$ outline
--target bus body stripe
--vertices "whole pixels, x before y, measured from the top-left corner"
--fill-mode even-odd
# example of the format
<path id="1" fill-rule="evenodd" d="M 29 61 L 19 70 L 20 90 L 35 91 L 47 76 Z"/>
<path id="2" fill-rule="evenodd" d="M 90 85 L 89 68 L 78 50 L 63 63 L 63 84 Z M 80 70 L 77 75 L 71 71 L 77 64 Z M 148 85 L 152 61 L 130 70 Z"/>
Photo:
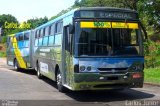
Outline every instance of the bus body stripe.
<path id="1" fill-rule="evenodd" d="M 13 37 L 11 41 L 13 45 L 15 55 L 21 69 L 22 68 L 27 68 L 26 65 L 26 64 L 23 58 L 19 48 L 18 47 L 18 43 L 16 37 Z M 10 36 L 14 36 L 16 35 L 12 35 Z"/>

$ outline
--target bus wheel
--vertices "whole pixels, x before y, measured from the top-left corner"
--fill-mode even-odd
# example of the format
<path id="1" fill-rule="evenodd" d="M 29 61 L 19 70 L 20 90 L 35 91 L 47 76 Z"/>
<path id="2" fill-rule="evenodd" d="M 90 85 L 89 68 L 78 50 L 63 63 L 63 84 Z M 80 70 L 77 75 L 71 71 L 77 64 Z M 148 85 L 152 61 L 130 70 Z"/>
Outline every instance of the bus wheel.
<path id="1" fill-rule="evenodd" d="M 66 89 L 65 88 L 62 84 L 62 76 L 59 70 L 57 73 L 56 79 L 57 85 L 58 90 L 61 92 L 65 92 Z"/>
<path id="2" fill-rule="evenodd" d="M 39 64 L 37 62 L 37 76 L 40 80 L 42 77 L 42 76 L 40 72 Z"/>
<path id="3" fill-rule="evenodd" d="M 15 58 L 14 63 L 14 69 L 18 71 L 20 70 L 17 60 Z"/>

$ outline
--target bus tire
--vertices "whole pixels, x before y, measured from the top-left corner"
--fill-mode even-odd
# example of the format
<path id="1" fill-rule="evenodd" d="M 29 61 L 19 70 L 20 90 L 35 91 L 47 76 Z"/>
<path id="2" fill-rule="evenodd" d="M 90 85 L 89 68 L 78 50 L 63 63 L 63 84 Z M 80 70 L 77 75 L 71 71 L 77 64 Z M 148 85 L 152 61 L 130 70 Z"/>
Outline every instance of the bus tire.
<path id="1" fill-rule="evenodd" d="M 61 75 L 59 68 L 58 71 L 56 75 L 56 79 L 57 87 L 60 93 L 61 92 L 65 92 L 66 90 L 66 89 L 62 84 L 62 73 Z"/>
<path id="2" fill-rule="evenodd" d="M 20 68 L 16 59 L 14 59 L 14 68 L 17 72 L 18 70 L 19 72 Z"/>
<path id="3" fill-rule="evenodd" d="M 42 73 L 41 75 L 40 70 L 38 62 L 37 63 L 37 67 L 36 65 L 37 71 L 37 75 L 38 79 L 41 79 L 42 77 Z"/>

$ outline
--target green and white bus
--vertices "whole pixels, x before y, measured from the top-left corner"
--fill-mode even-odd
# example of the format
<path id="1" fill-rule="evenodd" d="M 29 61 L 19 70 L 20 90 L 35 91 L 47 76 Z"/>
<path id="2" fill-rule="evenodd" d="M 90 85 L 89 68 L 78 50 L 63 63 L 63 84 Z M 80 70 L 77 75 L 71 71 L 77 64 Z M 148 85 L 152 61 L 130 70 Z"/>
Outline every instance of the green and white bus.
<path id="1" fill-rule="evenodd" d="M 28 69 L 33 68 L 33 56 L 32 58 L 33 50 L 33 46 L 32 46 L 34 41 L 33 41 L 34 39 L 32 35 L 33 31 L 29 30 L 28 31 L 20 32 L 19 32 L 15 34 L 8 35 L 7 44 L 7 48 L 6 52 L 7 56 L 7 64 L 11 66 L 15 66 L 13 67 L 17 70 L 24 69 Z"/>
<path id="2" fill-rule="evenodd" d="M 43 75 L 57 82 L 57 84 L 59 91 L 64 91 L 65 87 L 71 90 L 96 90 L 119 89 L 130 88 L 143 87 L 143 83 L 144 75 L 143 71 L 144 67 L 143 42 L 144 38 L 141 30 L 141 26 L 139 18 L 137 12 L 132 10 L 127 9 L 111 8 L 99 8 L 92 7 L 88 8 L 83 8 L 75 9 L 34 29 L 32 35 L 33 44 L 29 45 L 33 47 L 31 52 L 32 54 L 32 68 L 36 69 L 38 78 L 42 78 Z"/>

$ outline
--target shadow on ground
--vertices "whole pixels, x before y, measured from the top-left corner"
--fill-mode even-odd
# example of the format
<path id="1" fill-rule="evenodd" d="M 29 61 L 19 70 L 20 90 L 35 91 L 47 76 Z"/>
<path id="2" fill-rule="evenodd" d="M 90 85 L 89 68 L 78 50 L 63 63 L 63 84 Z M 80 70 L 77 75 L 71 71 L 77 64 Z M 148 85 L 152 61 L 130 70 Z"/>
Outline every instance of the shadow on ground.
<path id="1" fill-rule="evenodd" d="M 129 100 L 144 99 L 151 98 L 155 96 L 154 94 L 147 93 L 140 91 L 139 91 L 135 89 L 126 89 L 122 91 L 107 90 L 109 91 L 75 91 L 77 92 L 69 91 L 69 90 L 64 94 L 72 98 L 77 101 L 82 102 L 107 102 L 122 101 Z M 55 88 L 57 89 L 56 84 L 55 82 L 45 77 L 43 77 L 42 81 L 43 81 L 49 84 Z M 22 70 L 24 71 L 19 71 L 22 73 L 32 75 L 36 75 L 36 71 L 30 70 Z"/>

